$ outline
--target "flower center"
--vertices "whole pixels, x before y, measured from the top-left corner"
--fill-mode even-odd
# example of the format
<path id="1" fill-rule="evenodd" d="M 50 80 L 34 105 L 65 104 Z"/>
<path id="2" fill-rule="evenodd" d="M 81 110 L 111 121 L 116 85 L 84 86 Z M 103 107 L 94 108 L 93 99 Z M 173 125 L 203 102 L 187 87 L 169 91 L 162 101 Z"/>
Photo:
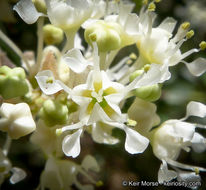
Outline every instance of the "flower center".
<path id="1" fill-rule="evenodd" d="M 103 98 L 103 91 L 101 88 L 98 92 L 98 93 L 95 91 L 94 90 L 91 94 L 92 97 L 96 99 L 98 103 L 102 102 Z"/>

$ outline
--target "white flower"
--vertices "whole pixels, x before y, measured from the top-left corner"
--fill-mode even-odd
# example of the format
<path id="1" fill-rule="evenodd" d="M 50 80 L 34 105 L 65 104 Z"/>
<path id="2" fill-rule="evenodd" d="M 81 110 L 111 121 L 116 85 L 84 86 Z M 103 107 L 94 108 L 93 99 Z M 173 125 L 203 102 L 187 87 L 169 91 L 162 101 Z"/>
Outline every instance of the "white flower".
<path id="1" fill-rule="evenodd" d="M 40 119 L 37 123 L 37 127 L 35 131 L 32 135 L 30 139 L 32 143 L 40 146 L 42 150 L 42 151 L 48 155 L 54 155 L 54 153 L 56 157 L 59 157 L 63 155 L 62 148 L 62 140 L 64 136 L 57 136 L 56 133 L 56 127 L 50 127 L 46 126 L 44 122 L 41 120 Z"/>
<path id="2" fill-rule="evenodd" d="M 50 95 L 58 92 L 64 88 L 65 90 L 70 91 L 70 89 L 60 81 L 55 79 L 53 74 L 52 71 L 48 70 L 42 70 L 44 71 L 40 71 L 35 77 L 38 83 L 40 88 L 46 95 Z"/>
<path id="3" fill-rule="evenodd" d="M 175 178 L 177 177 L 177 173 L 176 172 L 172 170 L 168 170 L 167 164 L 165 160 L 162 160 L 162 163 L 158 172 L 158 182 L 161 184 L 165 182 L 166 180 L 166 182 L 170 181 Z"/>
<path id="4" fill-rule="evenodd" d="M 36 129 L 36 125 L 34 121 L 29 107 L 26 103 L 22 103 L 16 104 L 17 105 L 7 103 L 3 103 L 0 109 L 0 113 L 1 117 L 0 122 L 0 130 L 7 132 L 8 132 L 9 136 L 14 139 L 17 139 L 23 136 L 27 135 L 31 133 Z"/>
<path id="5" fill-rule="evenodd" d="M 79 105 L 79 122 L 69 125 L 57 130 L 57 133 L 61 133 L 68 130 L 77 130 L 75 133 L 67 135 L 64 139 L 63 144 L 62 143 L 64 153 L 68 156 L 77 157 L 80 152 L 80 138 L 83 132 L 84 126 L 92 125 L 92 137 L 97 142 L 113 144 L 118 142 L 113 138 L 109 139 L 111 136 L 111 128 L 117 127 L 125 131 L 126 135 L 125 149 L 131 154 L 140 153 L 144 151 L 148 144 L 148 139 L 147 139 L 135 131 L 125 126 L 124 123 L 127 122 L 127 115 L 122 114 L 120 108 L 119 104 L 127 95 L 133 89 L 146 85 L 150 85 L 165 81 L 171 76 L 165 70 L 154 64 L 149 68 L 150 69 L 141 76 L 136 78 L 135 80 L 125 87 L 121 83 L 113 82 L 108 78 L 106 71 L 100 71 L 99 60 L 96 44 L 94 44 L 94 56 L 93 63 L 89 63 L 86 61 L 78 50 L 74 49 L 68 52 L 67 56 L 64 57 L 65 61 L 74 72 L 85 71 L 85 66 L 92 65 L 93 68 L 88 75 L 86 83 L 78 85 L 71 89 L 56 80 L 52 77 L 51 83 L 47 84 L 46 82 L 52 74 L 51 71 L 43 71 L 48 75 L 44 75 L 41 71 L 36 77 L 41 89 L 47 94 L 51 94 L 56 92 L 61 89 L 63 89 L 69 93 L 69 97 L 77 104 Z M 106 130 L 102 128 L 101 123 L 107 124 L 110 130 Z M 40 75 L 44 80 L 39 80 Z M 45 88 L 46 84 L 49 87 Z M 52 88 L 54 84 L 55 88 Z"/>
<path id="6" fill-rule="evenodd" d="M 179 120 L 169 120 L 165 122 L 159 127 L 153 131 L 152 130 L 151 142 L 153 149 L 154 154 L 161 160 L 163 161 L 163 165 L 160 167 L 159 176 L 160 182 L 165 181 L 170 179 L 170 173 L 173 176 L 172 172 L 167 171 L 166 163 L 178 168 L 190 170 L 197 172 L 198 171 L 206 171 L 206 169 L 202 168 L 183 164 L 176 161 L 180 153 L 181 149 L 185 150 L 185 151 L 189 152 L 191 147 L 197 152 L 201 152 L 206 150 L 206 141 L 204 137 L 195 131 L 195 128 L 199 126 L 196 124 L 190 123 L 183 121 L 190 116 L 196 116 L 202 118 L 206 116 L 206 106 L 198 102 L 190 102 L 187 106 L 187 110 L 186 115 L 183 119 Z"/>
<path id="7" fill-rule="evenodd" d="M 152 63 L 159 64 L 163 64 L 167 65 L 167 67 L 176 65 L 181 62 L 185 64 L 192 75 L 196 76 L 200 76 L 202 74 L 206 71 L 206 59 L 200 58 L 190 63 L 185 62 L 184 59 L 193 53 L 198 52 L 202 49 L 195 48 L 188 51 L 184 53 L 181 52 L 180 48 L 183 43 L 193 36 L 193 31 L 189 31 L 189 23 L 183 23 L 179 28 L 177 33 L 173 36 L 173 32 L 177 22 L 172 18 L 168 17 L 157 27 L 152 27 L 155 19 L 155 14 L 147 11 L 142 11 L 140 16 L 139 29 L 139 35 L 138 39 L 137 44 L 140 54 L 138 61 L 134 64 L 133 68 L 139 69 L 146 64 L 150 64 Z"/>
<path id="8" fill-rule="evenodd" d="M 89 18 L 92 12 L 92 8 L 93 4 L 91 1 L 85 0 L 65 0 L 67 1 L 61 0 L 46 0 L 47 10 L 48 16 L 51 23 L 56 26 L 66 31 L 71 29 L 74 30 L 78 30 L 82 23 Z"/>
<path id="9" fill-rule="evenodd" d="M 53 157 L 49 157 L 49 158 L 46 163 L 45 168 L 41 175 L 41 188 L 43 189 L 48 188 L 51 190 L 58 190 L 63 189 L 68 190 L 72 189 L 72 184 L 74 184 L 81 190 L 91 190 L 93 189 L 92 185 L 83 185 L 79 182 L 78 181 L 77 177 L 78 173 L 81 173 L 84 177 L 88 177 L 88 179 L 92 182 L 90 183 L 96 184 L 96 180 L 95 182 L 86 172 L 90 169 L 96 172 L 100 171 L 99 170 L 99 167 L 96 161 L 92 156 L 89 155 L 84 158 L 82 165 L 78 165 L 68 160 L 64 160 L 56 159 Z"/>
<path id="10" fill-rule="evenodd" d="M 136 131 L 137 131 L 144 135 L 148 134 L 152 127 L 159 124 L 160 123 L 160 119 L 159 117 L 156 113 L 156 109 L 157 109 L 155 104 L 136 98 L 135 100 L 128 110 L 128 114 L 129 118 L 136 121 L 137 123 L 135 127 Z"/>
<path id="11" fill-rule="evenodd" d="M 90 29 L 94 32 L 91 34 L 95 34 L 97 39 L 97 43 L 99 47 L 103 51 L 105 51 L 119 49 L 128 45 L 130 45 L 136 43 L 138 38 L 139 30 L 138 25 L 139 27 L 139 20 L 137 15 L 133 13 L 130 13 L 131 9 L 130 5 L 128 7 L 121 4 L 119 14 L 106 16 L 104 20 L 90 19 L 85 22 L 82 26 L 82 27 L 86 29 L 86 34 L 88 33 L 90 38 Z M 105 42 L 102 42 L 102 40 L 108 40 L 108 46 L 115 46 L 111 48 L 109 47 L 103 47 L 106 46 Z M 115 41 L 115 45 L 111 42 Z M 90 40 L 86 38 L 86 40 L 90 41 Z M 110 42 L 108 39 L 106 38 L 110 38 Z M 87 33 L 87 29 L 89 30 Z M 88 37 L 87 34 L 86 37 Z"/>
<path id="12" fill-rule="evenodd" d="M 83 56 L 80 50 L 79 50 L 75 48 L 75 49 L 70 50 L 63 56 L 62 61 L 66 63 L 73 72 L 78 73 L 82 73 L 89 65 L 93 65 L 93 64 L 86 60 Z"/>

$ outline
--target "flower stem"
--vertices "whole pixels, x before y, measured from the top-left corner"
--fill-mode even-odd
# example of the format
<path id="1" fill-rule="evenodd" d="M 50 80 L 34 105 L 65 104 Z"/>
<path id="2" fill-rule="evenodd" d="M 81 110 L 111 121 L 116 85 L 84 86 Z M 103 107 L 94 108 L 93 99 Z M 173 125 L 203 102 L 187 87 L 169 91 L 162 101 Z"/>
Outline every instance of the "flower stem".
<path id="1" fill-rule="evenodd" d="M 43 30 L 44 18 L 42 17 L 40 17 L 37 22 L 37 34 L 38 38 L 37 53 L 37 59 L 36 72 L 38 72 L 41 67 L 42 56 L 43 50 Z"/>
<path id="2" fill-rule="evenodd" d="M 11 145 L 12 140 L 10 136 L 8 135 L 7 134 L 7 138 L 3 148 L 3 152 L 5 156 L 7 156 Z"/>
<path id="3" fill-rule="evenodd" d="M 89 176 L 89 174 L 84 171 L 80 166 L 79 168 L 79 172 L 81 173 L 90 180 L 91 183 L 96 184 L 97 183 L 93 178 Z"/>
<path id="4" fill-rule="evenodd" d="M 72 49 L 73 47 L 74 49 L 74 43 L 75 35 L 77 31 L 78 30 L 71 30 L 73 31 L 65 32 L 67 40 L 65 45 L 62 51 L 62 55 L 63 54 L 67 51 Z"/>
<path id="5" fill-rule="evenodd" d="M 107 59 L 107 53 L 105 52 L 101 52 L 99 53 L 100 61 L 100 69 L 103 70 L 107 70 L 107 63 L 106 65 Z"/>
<path id="6" fill-rule="evenodd" d="M 30 67 L 31 68 L 29 64 L 27 59 L 25 59 L 25 58 L 22 51 L 4 34 L 0 29 L 0 38 L 14 51 L 24 62 L 26 66 L 26 68 L 29 72 L 30 71 Z"/>

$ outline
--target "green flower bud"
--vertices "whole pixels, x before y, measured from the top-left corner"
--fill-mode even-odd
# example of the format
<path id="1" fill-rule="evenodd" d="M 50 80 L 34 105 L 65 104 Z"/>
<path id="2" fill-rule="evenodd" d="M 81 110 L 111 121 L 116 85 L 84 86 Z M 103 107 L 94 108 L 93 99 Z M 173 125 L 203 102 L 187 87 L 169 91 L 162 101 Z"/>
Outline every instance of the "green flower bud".
<path id="1" fill-rule="evenodd" d="M 44 0 L 32 0 L 32 1 L 34 4 L 38 12 L 40 12 L 46 14 L 47 12 L 46 4 Z"/>
<path id="2" fill-rule="evenodd" d="M 161 89 L 160 85 L 157 84 L 155 85 L 142 87 L 134 90 L 134 92 L 135 96 L 136 96 L 144 100 L 149 101 L 153 101 L 151 102 L 155 101 L 159 99 L 161 95 Z"/>
<path id="3" fill-rule="evenodd" d="M 57 101 L 53 100 L 46 100 L 43 105 L 39 113 L 40 117 L 43 119 L 47 126 L 52 127 L 59 124 L 60 125 L 65 124 L 68 119 L 68 110 L 67 106 Z"/>
<path id="4" fill-rule="evenodd" d="M 10 68 L 6 66 L 2 66 L 1 68 L 0 66 L 0 94 L 4 99 L 8 99 L 17 97 L 25 95 L 27 92 L 28 94 L 29 89 L 28 85 L 25 79 L 26 77 L 26 75 L 24 69 L 17 67 L 13 69 Z"/>
<path id="5" fill-rule="evenodd" d="M 138 70 L 137 70 L 131 74 L 129 78 L 130 82 L 131 82 L 137 77 L 143 74 L 144 72 L 144 70 L 140 70 L 142 69 Z"/>
<path id="6" fill-rule="evenodd" d="M 48 24 L 43 27 L 44 41 L 47 45 L 60 44 L 63 40 L 64 35 L 63 34 L 63 30 L 57 27 L 50 24 Z"/>
<path id="7" fill-rule="evenodd" d="M 70 113 L 76 112 L 78 110 L 78 106 L 75 102 L 71 101 L 69 101 L 68 100 L 67 105 L 69 112 Z"/>
<path id="8" fill-rule="evenodd" d="M 115 50 L 121 47 L 122 39 L 121 41 L 120 31 L 122 30 L 120 26 L 116 23 L 107 23 L 104 21 L 99 21 L 86 28 L 84 35 L 86 41 L 92 46 L 92 42 L 96 41 L 100 52 L 104 52 L 108 51 Z"/>

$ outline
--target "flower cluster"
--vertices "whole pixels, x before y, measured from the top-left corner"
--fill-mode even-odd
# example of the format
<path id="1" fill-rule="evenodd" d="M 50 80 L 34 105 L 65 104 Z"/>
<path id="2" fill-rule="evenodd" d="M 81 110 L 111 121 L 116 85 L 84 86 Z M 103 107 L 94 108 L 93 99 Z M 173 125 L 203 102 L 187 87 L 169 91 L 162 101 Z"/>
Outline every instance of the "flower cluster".
<path id="1" fill-rule="evenodd" d="M 81 0 L 20 0 L 13 8 L 28 25 L 37 22 L 38 45 L 36 58 L 23 53 L 13 42 L 0 31 L 0 37 L 21 57 L 22 68 L 10 68 L 4 65 L 0 69 L 0 93 L 4 101 L 0 109 L 0 130 L 8 133 L 8 140 L 17 139 L 33 132 L 31 136 L 31 142 L 41 147 L 47 158 L 45 169 L 42 173 L 39 188 L 55 190 L 62 189 L 70 189 L 73 184 L 80 189 L 92 189 L 90 185 L 84 186 L 75 178 L 79 172 L 90 180 L 91 184 L 101 185 L 87 174 L 89 169 L 99 172 L 98 164 L 92 156 L 86 156 L 80 166 L 71 161 L 64 159 L 64 155 L 75 158 L 81 153 L 81 138 L 85 132 L 90 133 L 94 142 L 114 145 L 120 140 L 112 135 L 112 131 L 116 128 L 124 131 L 126 135 L 125 144 L 125 150 L 131 154 L 143 153 L 150 143 L 153 149 L 154 155 L 162 161 L 158 176 L 159 184 L 176 178 L 180 181 L 193 178 L 200 180 L 199 171 L 206 171 L 204 168 L 186 165 L 176 161 L 182 149 L 190 152 L 190 147 L 200 153 L 206 149 L 205 138 L 200 134 L 195 132 L 195 128 L 204 126 L 184 121 L 190 116 L 206 117 L 206 106 L 198 102 L 190 102 L 187 107 L 186 117 L 179 120 L 167 120 L 158 127 L 153 128 L 160 124 L 160 118 L 157 114 L 154 102 L 160 98 L 163 83 L 171 78 L 169 68 L 184 63 L 191 74 L 197 77 L 203 74 L 206 70 L 206 59 L 198 58 L 190 63 L 184 60 L 192 54 L 206 49 L 206 42 L 202 41 L 198 47 L 182 53 L 181 46 L 194 35 L 194 31 L 190 29 L 190 23 L 184 22 L 177 29 L 177 21 L 169 17 L 162 21 L 158 26 L 154 27 L 156 15 L 155 10 L 158 0 L 150 2 L 145 1 L 139 15 L 132 12 L 134 4 L 123 1 Z M 20 169 L 12 168 L 7 158 L 8 146 L 2 152 L 2 159 L 6 169 L 0 173 L 3 177 L 10 171 L 14 173 L 10 179 L 12 183 L 20 181 L 25 176 Z M 121 49 L 130 45 L 134 48 L 134 52 L 117 62 L 116 58 Z M 84 39 L 88 46 L 84 47 L 78 32 L 82 26 L 84 33 Z M 133 97 L 133 101 L 129 108 L 123 112 L 127 99 Z M 176 170 L 168 170 L 167 164 Z M 64 47 L 59 46 L 62 42 Z M 176 27 L 178 32 L 174 33 Z M 182 170 L 192 170 L 186 172 Z"/>

